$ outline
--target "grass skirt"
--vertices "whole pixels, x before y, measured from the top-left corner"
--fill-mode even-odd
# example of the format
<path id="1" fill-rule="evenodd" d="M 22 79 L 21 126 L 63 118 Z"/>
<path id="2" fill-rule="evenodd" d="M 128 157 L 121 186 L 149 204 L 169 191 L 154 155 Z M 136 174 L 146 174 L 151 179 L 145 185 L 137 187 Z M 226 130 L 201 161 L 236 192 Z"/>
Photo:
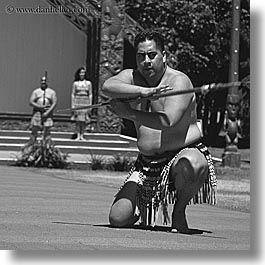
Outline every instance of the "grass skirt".
<path id="1" fill-rule="evenodd" d="M 163 224 L 167 224 L 169 221 L 168 209 L 168 204 L 173 204 L 177 200 L 176 189 L 173 182 L 170 181 L 170 170 L 173 163 L 183 151 L 191 147 L 196 148 L 203 153 L 208 163 L 209 172 L 208 177 L 198 192 L 194 196 L 191 202 L 196 203 L 203 203 L 216 204 L 216 199 L 215 194 L 217 182 L 212 159 L 207 147 L 200 143 L 193 146 L 187 147 L 176 153 L 167 154 L 167 156 L 151 162 L 145 160 L 145 157 L 141 153 L 138 157 L 137 160 L 128 175 L 123 185 L 129 181 L 133 181 L 137 183 L 136 205 L 137 205 L 135 214 L 140 216 L 140 221 L 143 225 L 150 226 L 155 226 L 159 208 L 161 207 L 163 215 Z"/>

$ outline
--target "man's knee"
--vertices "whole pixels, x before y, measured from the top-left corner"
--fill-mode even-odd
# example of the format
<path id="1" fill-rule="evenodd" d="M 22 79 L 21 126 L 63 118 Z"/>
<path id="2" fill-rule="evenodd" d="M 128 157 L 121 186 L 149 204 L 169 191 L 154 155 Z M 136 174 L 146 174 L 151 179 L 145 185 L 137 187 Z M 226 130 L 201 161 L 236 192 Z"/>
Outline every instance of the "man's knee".
<path id="1" fill-rule="evenodd" d="M 191 168 L 192 166 L 194 174 L 194 178 L 195 182 L 197 180 L 203 179 L 204 180 L 208 173 L 208 164 L 206 159 L 203 154 L 200 153 L 200 154 L 201 155 L 192 157 L 188 160 L 190 160 Z"/>
<path id="2" fill-rule="evenodd" d="M 174 181 L 176 186 L 180 188 L 183 187 L 184 184 L 189 183 L 197 183 L 202 184 L 204 181 L 208 173 L 208 168 L 207 161 L 205 160 L 198 159 L 191 157 L 192 158 L 187 157 L 183 157 L 179 159 L 177 163 L 174 167 L 172 171 L 173 177 L 175 181 Z"/>
<path id="3" fill-rule="evenodd" d="M 182 188 L 186 183 L 190 182 L 194 182 L 195 178 L 194 170 L 190 162 L 187 158 L 180 158 L 177 162 L 177 164 L 175 164 L 171 174 L 173 175 L 175 185 L 178 189 L 182 189 Z"/>
<path id="4" fill-rule="evenodd" d="M 125 199 L 121 199 L 117 201 L 112 205 L 109 215 L 109 221 L 112 226 L 118 227 L 122 227 L 127 226 L 133 224 L 136 220 L 136 218 L 134 216 L 134 211 L 132 203 L 129 200 Z"/>

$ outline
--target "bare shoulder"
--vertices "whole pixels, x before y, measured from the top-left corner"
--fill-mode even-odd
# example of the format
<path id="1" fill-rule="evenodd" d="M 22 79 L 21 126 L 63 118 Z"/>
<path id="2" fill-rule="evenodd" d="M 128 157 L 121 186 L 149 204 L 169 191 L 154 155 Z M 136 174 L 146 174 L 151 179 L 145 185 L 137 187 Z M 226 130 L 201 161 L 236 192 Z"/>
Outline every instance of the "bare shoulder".
<path id="1" fill-rule="evenodd" d="M 124 81 L 128 81 L 132 80 L 133 73 L 133 69 L 125 69 L 121 71 L 116 75 L 112 77 L 114 78 L 112 79 L 119 79 Z"/>
<path id="2" fill-rule="evenodd" d="M 85 80 L 85 84 L 86 84 L 88 90 L 92 88 L 92 82 L 89 80 Z"/>
<path id="3" fill-rule="evenodd" d="M 171 86 L 175 89 L 192 89 L 193 87 L 192 83 L 190 79 L 186 74 L 182 72 L 169 67 L 168 67 L 165 75 L 166 79 L 165 82 L 168 82 L 170 86 Z"/>
<path id="4" fill-rule="evenodd" d="M 31 92 L 33 93 L 37 93 L 41 91 L 41 88 L 36 88 Z"/>
<path id="5" fill-rule="evenodd" d="M 41 89 L 40 88 L 36 88 L 32 91 L 31 96 L 32 97 L 36 97 L 41 93 Z"/>
<path id="6" fill-rule="evenodd" d="M 175 91 L 179 91 L 193 89 L 193 86 L 191 81 L 188 76 L 184 73 L 180 71 L 168 67 L 166 71 L 165 78 L 165 80 L 163 80 L 163 84 L 167 84 Z M 164 101 L 165 106 L 167 106 L 173 110 L 171 111 L 186 111 L 186 110 L 190 105 L 191 101 L 195 101 L 195 97 L 194 93 L 187 93 L 185 94 L 177 95 L 169 97 L 166 97 Z"/>
<path id="7" fill-rule="evenodd" d="M 47 88 L 46 91 L 50 94 L 56 94 L 56 91 L 52 88 Z"/>

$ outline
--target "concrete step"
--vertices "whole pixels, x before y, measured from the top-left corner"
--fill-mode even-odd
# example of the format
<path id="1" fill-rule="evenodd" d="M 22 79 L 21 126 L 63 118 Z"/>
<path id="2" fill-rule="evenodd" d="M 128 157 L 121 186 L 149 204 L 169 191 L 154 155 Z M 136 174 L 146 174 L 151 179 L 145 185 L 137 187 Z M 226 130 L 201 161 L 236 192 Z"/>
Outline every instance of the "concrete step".
<path id="1" fill-rule="evenodd" d="M 60 138 L 52 138 L 54 145 L 68 146 L 85 147 L 83 146 L 90 147 L 94 146 L 99 147 L 118 147 L 116 146 L 123 147 L 123 148 L 130 147 L 130 143 L 129 141 L 121 140 L 115 140 L 95 139 L 88 139 L 84 141 L 68 139 Z M 27 143 L 29 139 L 29 137 L 25 137 L 7 136 L 0 136 L 0 148 L 3 147 L 4 149 L 6 144 L 7 148 L 13 144 L 21 144 L 23 145 Z"/>
<path id="2" fill-rule="evenodd" d="M 71 137 L 73 133 L 69 132 L 52 132 L 52 138 L 54 145 L 64 153 L 68 154 L 69 161 L 75 163 L 80 163 L 80 159 L 85 164 L 93 155 L 108 156 L 122 155 L 123 156 L 136 157 L 138 153 L 137 143 L 135 138 L 122 135 L 114 134 L 86 133 L 85 135 L 86 141 L 72 140 Z M 30 135 L 30 131 L 24 131 L 0 130 L 0 163 L 4 164 L 15 160 L 17 155 L 21 152 L 21 149 L 29 139 Z"/>
<path id="3" fill-rule="evenodd" d="M 125 144 L 125 142 L 128 142 L 129 146 L 132 147 L 136 147 L 136 139 L 128 136 L 118 134 L 100 133 L 85 133 L 84 136 L 87 141 L 78 141 L 74 140 L 75 142 L 74 146 L 75 145 L 83 145 L 90 144 L 90 142 L 93 146 L 93 140 L 97 144 L 104 141 L 107 143 L 117 142 L 117 144 Z M 14 143 L 20 141 L 21 138 L 21 142 L 25 143 L 29 138 L 31 133 L 30 131 L 8 130 L 0 130 L 0 142 L 2 143 L 7 142 Z M 52 132 L 51 134 L 53 141 L 57 141 L 60 143 L 64 142 L 67 144 L 71 143 L 72 146 L 72 140 L 71 138 L 73 134 L 72 132 Z"/>
<path id="4" fill-rule="evenodd" d="M 85 137 L 89 139 L 114 139 L 119 140 L 121 135 L 117 134 L 105 133 L 84 133 Z M 19 130 L 0 130 L 0 138 L 1 136 L 18 137 L 29 137 L 31 133 L 31 131 Z M 53 138 L 60 138 L 71 139 L 71 138 L 74 133 L 75 132 L 62 132 L 52 131 L 51 134 Z M 128 137 L 132 139 L 134 138 Z"/>
<path id="5" fill-rule="evenodd" d="M 55 147 L 59 148 L 61 151 L 65 153 L 88 154 L 92 153 L 93 154 L 104 154 L 109 155 L 115 153 L 136 153 L 138 152 L 138 148 L 134 147 L 122 147 L 116 146 L 118 147 L 112 146 L 114 147 L 102 146 L 85 146 L 65 145 L 55 145 Z M 0 143 L 0 150 L 3 151 L 14 151 L 19 152 L 24 145 L 25 144 L 18 143 L 14 143 L 6 144 Z"/>

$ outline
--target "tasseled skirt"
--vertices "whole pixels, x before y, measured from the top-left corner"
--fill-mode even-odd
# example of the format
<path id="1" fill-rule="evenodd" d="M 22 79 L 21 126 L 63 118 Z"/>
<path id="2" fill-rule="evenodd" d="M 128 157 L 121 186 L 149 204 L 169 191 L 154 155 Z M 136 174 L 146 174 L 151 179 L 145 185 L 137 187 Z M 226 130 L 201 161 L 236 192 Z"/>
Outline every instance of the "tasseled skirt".
<path id="1" fill-rule="evenodd" d="M 198 192 L 194 196 L 191 202 L 195 203 L 203 203 L 216 204 L 216 199 L 215 194 L 217 183 L 215 172 L 211 155 L 206 146 L 201 143 L 197 143 L 187 147 L 177 152 L 173 152 L 167 153 L 165 158 L 160 156 L 150 162 L 150 157 L 146 157 L 140 153 L 134 165 L 130 171 L 124 183 L 120 189 L 121 189 L 126 182 L 133 181 L 137 183 L 136 205 L 137 205 L 135 214 L 140 216 L 140 221 L 142 225 L 149 226 L 155 226 L 159 208 L 161 207 L 163 215 L 163 224 L 168 224 L 169 220 L 168 209 L 168 204 L 173 204 L 176 200 L 176 190 L 174 184 L 170 179 L 170 170 L 173 163 L 180 155 L 185 150 L 189 148 L 197 148 L 202 153 L 203 153 L 208 163 L 209 172 L 208 177 Z"/>

